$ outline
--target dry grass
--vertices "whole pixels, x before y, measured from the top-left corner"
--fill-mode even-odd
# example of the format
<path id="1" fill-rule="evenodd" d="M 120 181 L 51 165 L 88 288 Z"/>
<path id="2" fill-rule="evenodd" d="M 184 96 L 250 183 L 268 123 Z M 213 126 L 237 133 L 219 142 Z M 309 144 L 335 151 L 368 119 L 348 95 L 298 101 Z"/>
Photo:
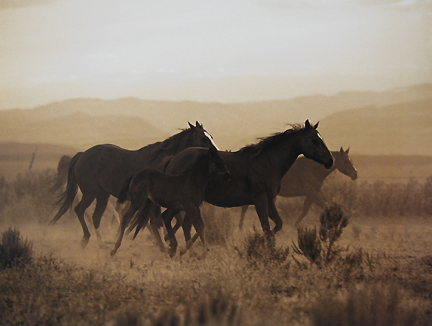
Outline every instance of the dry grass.
<path id="1" fill-rule="evenodd" d="M 17 227 L 22 237 L 33 245 L 33 261 L 23 266 L 0 270 L 0 325 L 259 325 L 432 325 L 432 224 L 429 216 L 352 216 L 337 241 L 338 245 L 349 250 L 342 252 L 331 262 L 319 266 L 302 256 L 295 255 L 296 263 L 290 248 L 293 241 L 297 241 L 297 231 L 293 226 L 294 218 L 286 218 L 283 230 L 277 234 L 275 242 L 265 243 L 256 213 L 252 209 L 248 211 L 243 232 L 237 229 L 239 211 L 205 207 L 203 211 L 208 221 L 214 216 L 217 222 L 208 228 L 208 232 L 231 227 L 229 232 L 221 231 L 210 245 L 210 251 L 203 258 L 197 242 L 195 252 L 171 259 L 160 252 L 147 231 L 142 232 L 133 242 L 128 235 L 116 257 L 111 257 L 108 250 L 99 248 L 94 236 L 85 250 L 78 248 L 83 231 L 74 217 L 65 216 L 56 225 L 48 227 L 45 222 L 51 219 L 45 208 L 38 206 L 30 195 L 18 200 L 12 198 L 2 211 L 1 233 L 11 227 Z M 311 229 L 320 227 L 318 214 L 311 213 L 305 220 L 305 226 Z M 115 238 L 116 232 L 103 218 L 104 240 L 111 241 Z M 180 247 L 184 245 L 183 238 L 179 232 Z"/>

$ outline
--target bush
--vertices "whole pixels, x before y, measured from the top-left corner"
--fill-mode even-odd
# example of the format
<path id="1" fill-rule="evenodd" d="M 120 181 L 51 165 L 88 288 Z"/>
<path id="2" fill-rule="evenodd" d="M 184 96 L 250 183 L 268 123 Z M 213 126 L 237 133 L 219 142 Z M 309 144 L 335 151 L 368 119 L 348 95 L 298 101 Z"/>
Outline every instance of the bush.
<path id="1" fill-rule="evenodd" d="M 30 241 L 26 240 L 22 240 L 19 230 L 10 228 L 2 233 L 1 236 L 2 240 L 0 246 L 0 269 L 3 269 L 7 267 L 22 266 L 31 262 L 32 261 L 33 251 L 32 249 L 33 245 Z"/>
<path id="2" fill-rule="evenodd" d="M 335 247 L 335 244 L 342 234 L 342 229 L 348 225 L 348 218 L 344 216 L 341 205 L 334 204 L 327 208 L 321 213 L 320 218 L 320 224 L 321 224 L 319 232 L 320 239 L 325 246 L 325 259 L 324 257 L 326 263 L 332 261 L 334 258 L 340 251 L 340 249 Z"/>
<path id="3" fill-rule="evenodd" d="M 341 252 L 346 250 L 337 246 L 336 242 L 342 234 L 342 230 L 348 225 L 348 218 L 344 216 L 341 206 L 337 204 L 333 204 L 332 206 L 326 208 L 320 215 L 320 221 L 319 238 L 317 234 L 316 228 L 310 229 L 306 227 L 300 227 L 297 229 L 298 233 L 298 245 L 293 243 L 293 248 L 294 252 L 307 258 L 312 263 L 319 265 L 323 263 L 326 264 L 334 260 Z"/>
<path id="4" fill-rule="evenodd" d="M 303 227 L 299 226 L 297 230 L 298 234 L 298 247 L 293 241 L 293 249 L 296 254 L 302 255 L 308 259 L 311 263 L 315 263 L 319 265 L 321 264 L 322 254 L 322 249 L 321 242 L 317 235 L 316 228 L 310 229 Z"/>
<path id="5" fill-rule="evenodd" d="M 263 264 L 266 266 L 270 264 L 281 264 L 285 262 L 289 254 L 289 247 L 276 247 L 275 238 L 270 236 L 270 238 L 259 232 L 254 228 L 254 233 L 247 236 L 245 240 L 241 249 L 236 248 L 241 258 L 246 258 L 251 265 Z"/>

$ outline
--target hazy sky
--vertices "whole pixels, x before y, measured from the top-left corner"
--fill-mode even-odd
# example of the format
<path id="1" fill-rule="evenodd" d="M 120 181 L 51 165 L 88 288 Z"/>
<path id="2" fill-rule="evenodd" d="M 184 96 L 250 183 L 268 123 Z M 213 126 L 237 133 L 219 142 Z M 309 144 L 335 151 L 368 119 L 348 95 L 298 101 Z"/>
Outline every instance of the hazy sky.
<path id="1" fill-rule="evenodd" d="M 300 95 L 320 93 L 333 94 L 343 90 L 369 89 L 380 90 L 432 81 L 432 0 L 189 0 L 183 1 L 145 0 L 0 0 L 0 109 L 16 107 L 29 107 L 53 101 L 76 97 L 90 97 L 111 98 L 130 96 L 150 99 L 232 101 L 291 98 Z"/>

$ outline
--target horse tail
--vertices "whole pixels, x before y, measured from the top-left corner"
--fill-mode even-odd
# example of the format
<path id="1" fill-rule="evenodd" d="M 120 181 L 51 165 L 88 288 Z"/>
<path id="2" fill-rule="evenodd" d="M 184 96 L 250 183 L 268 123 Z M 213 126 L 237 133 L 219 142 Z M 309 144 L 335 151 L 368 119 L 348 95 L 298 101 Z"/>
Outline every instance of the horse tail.
<path id="1" fill-rule="evenodd" d="M 128 198 L 129 188 L 133 177 L 129 177 L 124 183 L 119 193 L 118 198 L 118 203 L 123 204 Z"/>
<path id="2" fill-rule="evenodd" d="M 59 210 L 50 223 L 50 225 L 55 224 L 60 218 L 63 215 L 71 208 L 78 190 L 78 186 L 75 175 L 74 170 L 75 165 L 80 156 L 81 156 L 82 152 L 79 152 L 72 158 L 69 164 L 68 174 L 67 179 L 67 186 L 65 192 L 61 196 L 56 205 L 57 206 L 61 205 Z"/>
<path id="3" fill-rule="evenodd" d="M 63 155 L 59 161 L 58 163 L 57 170 L 57 174 L 53 183 L 49 190 L 52 194 L 56 193 L 64 184 L 66 184 L 68 176 L 68 170 L 72 157 L 67 155 Z"/>

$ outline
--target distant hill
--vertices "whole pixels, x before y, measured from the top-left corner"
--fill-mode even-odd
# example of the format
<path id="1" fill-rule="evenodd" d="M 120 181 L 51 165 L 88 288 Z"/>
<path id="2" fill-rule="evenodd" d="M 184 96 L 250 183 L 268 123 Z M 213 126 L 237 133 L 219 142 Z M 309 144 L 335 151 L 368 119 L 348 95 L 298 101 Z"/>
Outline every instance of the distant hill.
<path id="1" fill-rule="evenodd" d="M 424 100 L 397 104 L 381 107 L 370 107 L 334 113 L 321 121 L 319 129 L 327 144 L 331 148 L 337 148 L 338 146 L 351 147 L 354 153 L 378 155 L 398 154 L 411 155 L 432 155 L 432 100 Z"/>
<path id="2" fill-rule="evenodd" d="M 427 137 L 421 138 L 421 133 L 430 136 L 429 127 L 426 122 L 431 114 L 432 84 L 426 84 L 381 92 L 344 92 L 331 96 L 318 95 L 306 96 L 285 100 L 243 103 L 189 102 L 153 101 L 134 98 L 125 98 L 113 100 L 87 99 L 75 99 L 43 105 L 33 109 L 17 109 L 0 112 L 0 142 L 35 142 L 71 145 L 81 150 L 100 143 L 113 143 L 131 149 L 138 148 L 150 143 L 162 140 L 178 132 L 179 128 L 186 128 L 188 122 L 200 121 L 211 134 L 221 149 L 235 150 L 245 145 L 256 142 L 256 138 L 265 136 L 287 129 L 290 123 L 303 123 L 307 118 L 313 123 L 321 120 L 319 129 L 331 148 L 351 146 L 356 153 L 369 154 L 401 154 L 414 152 L 420 155 L 428 152 L 431 147 Z M 421 125 L 414 119 L 405 117 L 410 116 L 415 108 L 418 112 Z"/>
<path id="3" fill-rule="evenodd" d="M 168 135 L 140 118 L 135 117 L 103 116 L 95 116 L 77 111 L 73 113 L 65 114 L 42 115 L 38 115 L 35 111 L 31 110 L 26 111 L 14 110 L 14 112 L 0 112 L 0 142 L 40 143 L 68 145 L 79 149 L 84 150 L 96 144 L 105 143 L 113 143 L 127 148 L 136 149 L 148 144 L 158 141 L 167 137 Z"/>

